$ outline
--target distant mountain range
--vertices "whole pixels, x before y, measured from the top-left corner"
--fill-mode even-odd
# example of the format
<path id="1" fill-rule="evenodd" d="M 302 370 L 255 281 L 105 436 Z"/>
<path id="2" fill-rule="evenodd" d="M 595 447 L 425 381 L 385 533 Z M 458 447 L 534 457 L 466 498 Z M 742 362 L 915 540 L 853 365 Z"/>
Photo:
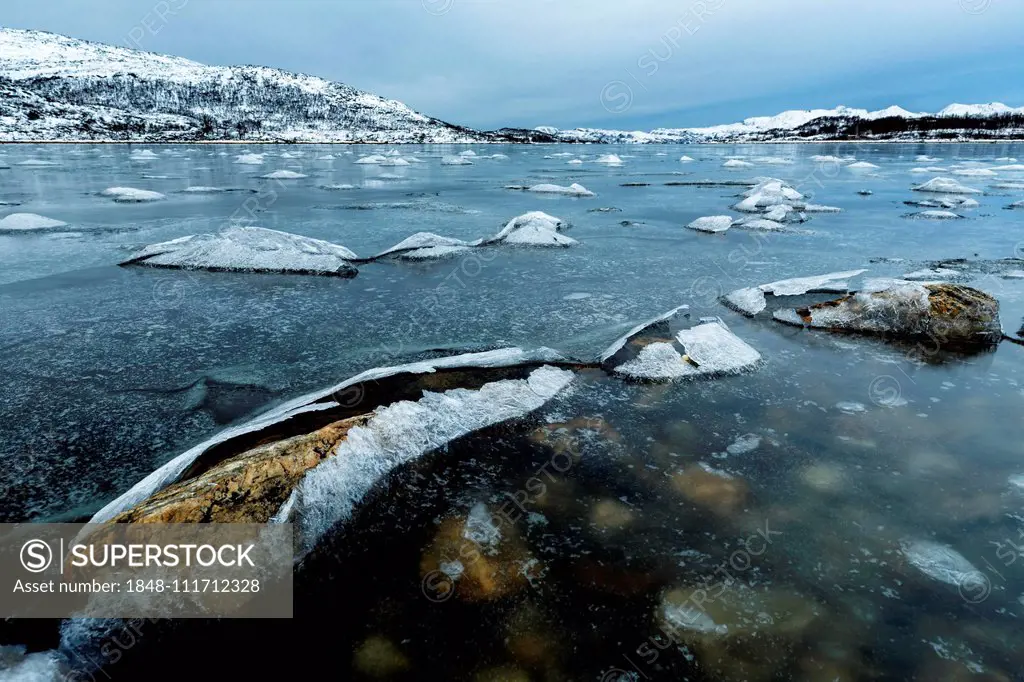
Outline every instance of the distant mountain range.
<path id="1" fill-rule="evenodd" d="M 896 107 L 872 112 L 844 107 L 829 110 L 789 111 L 776 116 L 750 118 L 740 123 L 704 128 L 660 129 L 648 132 L 589 129 L 560 130 L 548 127 L 478 131 L 420 114 L 404 104 L 325 79 L 259 66 L 215 67 L 180 58 L 90 42 L 45 32 L 2 28 L 0 32 L 0 141 L 162 141 L 243 140 L 281 142 L 454 143 L 488 142 L 655 143 L 758 142 L 789 140 L 935 140 L 1024 139 L 1024 107 L 1015 109 L 999 103 L 979 105 L 954 104 L 935 114 L 915 113 Z"/>

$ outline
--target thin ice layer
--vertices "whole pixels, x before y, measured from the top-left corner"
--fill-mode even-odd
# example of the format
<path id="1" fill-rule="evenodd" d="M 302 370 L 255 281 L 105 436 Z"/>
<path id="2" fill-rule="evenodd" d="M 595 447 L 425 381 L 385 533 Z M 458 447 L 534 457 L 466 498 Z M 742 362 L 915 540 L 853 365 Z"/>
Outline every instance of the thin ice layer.
<path id="1" fill-rule="evenodd" d="M 677 349 L 670 343 L 656 342 L 643 347 L 635 358 L 615 368 L 616 373 L 633 379 L 650 380 L 668 380 L 696 375 L 695 368 L 686 362 Z"/>
<path id="2" fill-rule="evenodd" d="M 696 374 L 703 375 L 736 374 L 756 367 L 762 360 L 760 353 L 736 336 L 720 320 L 699 325 L 687 330 L 681 330 L 677 335 L 677 339 L 684 348 L 689 361 L 696 365 Z"/>
<path id="3" fill-rule="evenodd" d="M 642 332 L 646 329 L 654 325 L 674 318 L 680 311 L 689 309 L 689 305 L 682 305 L 658 316 L 642 323 L 636 326 L 624 335 L 616 340 L 611 346 L 604 351 L 600 357 L 600 362 L 605 362 L 621 350 L 632 337 Z"/>
<path id="4" fill-rule="evenodd" d="M 322 274 L 337 274 L 345 270 L 354 271 L 347 261 L 357 258 L 356 254 L 345 247 L 325 241 L 259 227 L 230 227 L 215 235 L 207 234 L 189 236 L 149 246 L 132 256 L 128 262 L 148 265 L 179 268 L 263 272 L 296 272 Z"/>
<path id="5" fill-rule="evenodd" d="M 505 421 L 521 417 L 541 407 L 570 383 L 574 376 L 571 371 L 545 366 L 533 371 L 527 379 L 505 380 L 485 384 L 478 390 L 455 389 L 440 393 L 427 392 L 416 402 L 402 401 L 377 409 L 365 426 L 353 427 L 337 449 L 335 455 L 307 473 L 293 494 L 295 498 L 291 516 L 299 532 L 301 553 L 310 551 L 320 537 L 336 524 L 345 520 L 373 486 L 391 471 L 405 463 L 469 433 Z"/>
<path id="6" fill-rule="evenodd" d="M 291 400 L 246 423 L 227 429 L 180 455 L 153 472 L 126 492 L 108 504 L 93 516 L 90 523 L 103 523 L 132 508 L 164 488 L 176 482 L 179 476 L 197 459 L 212 447 L 241 435 L 252 433 L 285 421 L 294 416 L 307 412 L 330 409 L 339 406 L 335 401 L 320 402 L 334 394 L 342 394 L 346 389 L 363 382 L 379 380 L 400 374 L 430 374 L 442 369 L 465 368 L 500 368 L 535 362 L 565 362 L 564 356 L 549 348 L 526 351 L 519 348 L 505 348 L 490 351 L 446 357 L 402 365 L 373 368 L 333 386 Z"/>
<path id="7" fill-rule="evenodd" d="M 803 295 L 813 291 L 817 292 L 826 291 L 830 293 L 845 293 L 850 289 L 846 280 L 863 274 L 866 270 L 836 272 L 822 275 L 788 279 L 736 290 L 726 295 L 723 299 L 725 304 L 736 311 L 752 317 L 763 311 L 767 306 L 766 293 L 778 296 L 788 296 Z"/>

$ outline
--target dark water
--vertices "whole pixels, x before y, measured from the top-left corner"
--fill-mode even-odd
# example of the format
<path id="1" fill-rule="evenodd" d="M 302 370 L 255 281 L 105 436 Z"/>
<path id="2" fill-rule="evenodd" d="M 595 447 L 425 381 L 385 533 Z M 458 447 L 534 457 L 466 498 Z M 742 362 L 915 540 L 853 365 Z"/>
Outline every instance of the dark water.
<path id="1" fill-rule="evenodd" d="M 353 165 L 346 149 L 303 147 L 300 159 L 273 158 L 257 168 L 233 164 L 217 147 L 177 147 L 156 161 L 132 162 L 125 147 L 7 147 L 1 202 L 72 223 L 67 230 L 39 235 L 0 235 L 0 508 L 3 520 L 44 520 L 85 515 L 194 442 L 269 406 L 375 365 L 394 364 L 426 350 L 548 345 L 590 359 L 630 325 L 678 305 L 691 304 L 690 320 L 715 314 L 766 358 L 753 375 L 677 385 L 630 384 L 585 371 L 572 390 L 526 421 L 477 434 L 395 473 L 346 527 L 327 539 L 298 573 L 297 619 L 153 637 L 112 671 L 125 680 L 155 671 L 182 671 L 173 650 L 212 648 L 227 670 L 311 672 L 328 664 L 338 678 L 795 680 L 1022 679 L 1019 620 L 1024 615 L 1023 494 L 1014 477 L 1024 473 L 1024 349 L 1005 341 L 997 350 L 972 356 L 922 355 L 914 350 L 856 337 L 834 337 L 744 318 L 716 303 L 719 294 L 779 278 L 869 267 L 871 275 L 899 275 L 934 259 L 969 258 L 978 262 L 1021 255 L 1022 213 L 1002 209 L 1024 194 L 990 185 L 1016 178 L 957 178 L 987 191 L 966 221 L 904 219 L 912 185 L 946 173 L 910 174 L 917 167 L 1024 156 L 1024 146 L 773 146 L 614 149 L 623 167 L 570 166 L 553 154 L 598 148 L 498 147 L 509 159 L 478 159 L 474 166 L 442 168 L 439 148 L 402 149 L 428 162 L 400 169 Z M 509 217 L 540 209 L 572 222 L 580 246 L 565 251 L 501 251 L 479 263 L 368 264 L 354 280 L 123 269 L 113 265 L 139 245 L 218 229 L 232 218 L 329 240 L 368 256 L 419 230 L 470 239 L 493 234 Z M 818 215 L 804 226 L 813 235 L 700 234 L 682 228 L 697 216 L 726 214 L 741 187 L 666 186 L 665 183 L 771 175 L 844 212 Z M 956 585 L 925 576 L 901 551 L 906 542 L 932 541 L 955 549 L 977 569 Z M 980 266 L 972 283 L 1000 298 L 1004 330 L 1015 332 L 1024 314 L 1024 281 L 985 274 Z M 540 197 L 502 189 L 509 184 L 582 182 L 597 198 Z M 168 193 L 168 201 L 120 206 L 91 193 L 120 184 Z M 697 596 L 715 623 L 667 628 L 664 615 Z M 273 184 L 274 200 L 242 208 L 252 196 L 267 196 L 267 182 L 253 177 L 280 168 L 302 170 L 310 178 Z M 811 160 L 813 154 L 855 155 L 881 167 L 865 173 Z M 188 185 L 259 188 L 261 195 L 235 193 L 197 197 L 173 193 Z M 730 172 L 721 163 L 730 155 L 794 160 Z M 252 637 L 288 651 L 285 661 L 252 660 Z M 35 170 L 15 165 L 22 158 L 54 158 L 61 165 Z M 357 191 L 323 191 L 319 185 L 351 182 Z"/>

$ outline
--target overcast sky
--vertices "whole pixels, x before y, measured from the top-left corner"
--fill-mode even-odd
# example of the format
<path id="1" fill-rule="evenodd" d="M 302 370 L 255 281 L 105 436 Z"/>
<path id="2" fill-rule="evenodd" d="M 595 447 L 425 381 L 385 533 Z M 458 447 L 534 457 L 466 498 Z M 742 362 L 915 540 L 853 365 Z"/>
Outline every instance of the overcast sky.
<path id="1" fill-rule="evenodd" d="M 936 110 L 950 103 L 1002 101 L 1013 106 L 1024 106 L 1024 0 L 87 0 L 5 0 L 0 21 L 7 26 L 48 30 L 83 38 L 179 55 L 209 64 L 262 64 L 326 77 L 402 101 L 429 115 L 480 128 L 545 125 L 638 128 L 711 125 L 796 108 L 831 107 L 840 104 L 874 109 L 897 104 L 913 110 Z"/>

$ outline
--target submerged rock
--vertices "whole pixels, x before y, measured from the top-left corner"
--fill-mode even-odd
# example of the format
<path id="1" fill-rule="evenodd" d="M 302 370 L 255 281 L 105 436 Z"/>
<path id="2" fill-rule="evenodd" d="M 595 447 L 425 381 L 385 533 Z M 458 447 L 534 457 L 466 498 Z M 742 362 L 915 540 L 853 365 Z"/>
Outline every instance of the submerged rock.
<path id="1" fill-rule="evenodd" d="M 392 641 L 382 636 L 375 635 L 364 640 L 354 652 L 353 667 L 362 674 L 377 678 L 386 678 L 407 671 L 410 666 L 409 660 Z"/>
<path id="2" fill-rule="evenodd" d="M 305 473 L 335 453 L 336 446 L 345 438 L 352 427 L 366 423 L 368 414 L 336 422 L 311 433 L 258 447 L 231 458 L 184 482 L 165 489 L 132 509 L 113 518 L 113 523 L 268 523 L 286 501 Z"/>
<path id="3" fill-rule="evenodd" d="M 693 464 L 671 477 L 671 484 L 674 489 L 690 502 L 721 516 L 731 516 L 743 509 L 749 496 L 749 488 L 746 482 L 727 473 L 710 467 L 704 464 Z"/>
<path id="4" fill-rule="evenodd" d="M 123 265 L 141 265 L 155 267 L 235 272 L 258 272 L 292 274 L 309 274 L 354 277 L 358 271 L 348 262 L 358 257 L 345 247 L 324 241 L 259 227 L 230 227 L 215 235 L 209 234 L 192 235 L 148 246 L 131 256 Z"/>
<path id="5" fill-rule="evenodd" d="M 657 608 L 655 620 L 662 633 L 679 645 L 693 652 L 703 673 L 715 679 L 755 682 L 790 678 L 780 673 L 801 651 L 801 642 L 822 613 L 823 606 L 787 588 L 755 588 L 730 579 L 724 585 L 722 579 L 712 579 L 707 583 L 669 590 L 663 597 Z"/>
<path id="6" fill-rule="evenodd" d="M 492 601 L 517 593 L 527 587 L 542 574 L 542 568 L 532 556 L 514 527 L 506 524 L 499 529 L 485 505 L 479 503 L 465 516 L 447 518 L 442 521 L 437 533 L 420 560 L 420 572 L 424 581 L 429 581 L 432 589 L 441 591 L 436 597 L 440 602 L 450 599 L 452 590 L 458 599 L 471 602 Z"/>
<path id="7" fill-rule="evenodd" d="M 919 284 L 908 282 L 886 283 L 885 288 L 853 294 L 833 301 L 812 305 L 805 308 L 776 311 L 774 317 L 780 322 L 834 331 L 848 331 L 889 336 L 895 338 L 927 340 L 940 346 L 961 347 L 992 346 L 1002 340 L 998 301 L 984 292 L 961 285 L 949 284 Z"/>

